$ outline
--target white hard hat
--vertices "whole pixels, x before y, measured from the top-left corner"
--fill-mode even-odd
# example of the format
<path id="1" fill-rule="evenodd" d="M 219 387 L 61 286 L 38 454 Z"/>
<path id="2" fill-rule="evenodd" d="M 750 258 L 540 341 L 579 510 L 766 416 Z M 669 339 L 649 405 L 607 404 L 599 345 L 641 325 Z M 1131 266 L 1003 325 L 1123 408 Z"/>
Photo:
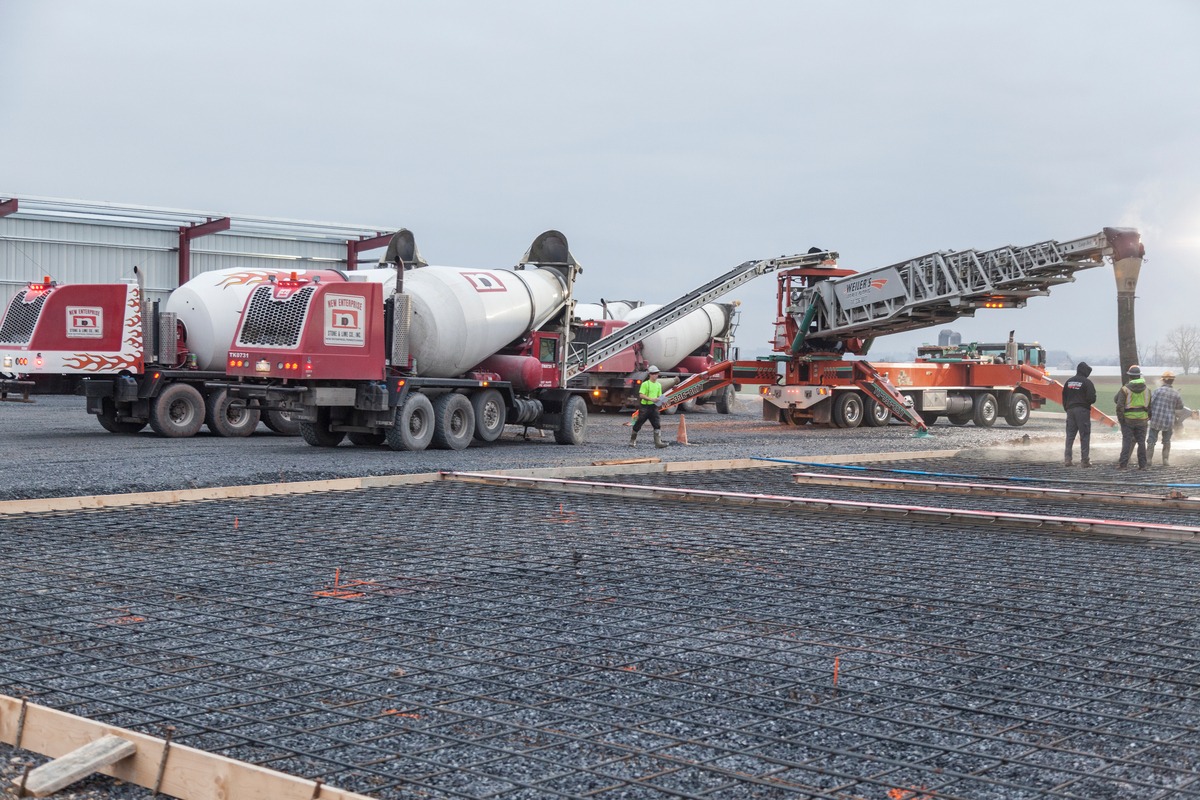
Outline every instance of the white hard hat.
<path id="1" fill-rule="evenodd" d="M 657 366 L 651 365 L 648 369 L 648 373 L 652 373 L 651 374 L 660 372 L 659 368 Z"/>

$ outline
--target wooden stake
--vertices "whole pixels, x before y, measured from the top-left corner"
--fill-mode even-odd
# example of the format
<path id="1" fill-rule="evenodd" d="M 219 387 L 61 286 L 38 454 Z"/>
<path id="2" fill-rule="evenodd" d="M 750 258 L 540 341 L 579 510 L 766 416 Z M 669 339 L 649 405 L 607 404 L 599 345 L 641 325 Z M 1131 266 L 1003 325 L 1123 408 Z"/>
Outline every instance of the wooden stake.
<path id="1" fill-rule="evenodd" d="M 26 790 L 35 797 L 43 797 L 80 780 L 101 769 L 133 755 L 137 748 L 132 742 L 113 735 L 104 736 L 29 772 Z"/>
<path id="2" fill-rule="evenodd" d="M 313 781 L 182 745 L 171 743 L 169 760 L 164 768 L 160 790 L 164 794 L 185 800 L 311 800 Z M 118 779 L 150 789 L 155 785 L 164 745 L 163 739 L 116 727 L 31 703 L 24 728 L 23 749 L 56 758 L 109 734 L 136 745 L 135 754 L 97 770 Z M 0 694 L 0 742 L 13 744 L 20 700 Z M 371 800 L 366 796 L 325 785 L 321 790 L 320 800 Z"/>

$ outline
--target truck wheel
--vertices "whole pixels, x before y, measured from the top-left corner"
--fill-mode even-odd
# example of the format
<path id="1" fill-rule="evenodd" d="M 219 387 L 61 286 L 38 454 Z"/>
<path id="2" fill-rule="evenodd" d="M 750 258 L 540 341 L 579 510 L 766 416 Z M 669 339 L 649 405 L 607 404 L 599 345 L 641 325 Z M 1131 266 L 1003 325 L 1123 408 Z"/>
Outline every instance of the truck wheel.
<path id="1" fill-rule="evenodd" d="M 475 425 L 474 438 L 482 442 L 492 442 L 500 438 L 504 428 L 506 417 L 506 409 L 504 401 L 500 393 L 494 389 L 486 389 L 481 391 L 473 393 L 470 398 L 475 417 Z"/>
<path id="2" fill-rule="evenodd" d="M 317 409 L 317 421 L 312 423 L 306 422 L 299 423 L 299 434 L 308 445 L 316 447 L 330 448 L 338 446 L 345 437 L 345 432 L 332 430 L 330 422 L 331 418 L 330 409 L 326 407 Z"/>
<path id="3" fill-rule="evenodd" d="M 555 440 L 558 444 L 573 445 L 579 445 L 584 443 L 587 425 L 587 409 L 585 400 L 578 395 L 571 395 L 564 403 L 559 425 L 555 431 Z"/>
<path id="4" fill-rule="evenodd" d="M 250 408 L 243 403 L 234 405 L 226 389 L 213 391 L 207 398 L 206 407 L 206 423 L 210 431 L 222 437 L 245 437 L 251 435 L 256 428 L 260 419 L 260 411 L 256 408 Z"/>
<path id="5" fill-rule="evenodd" d="M 292 412 L 275 409 L 269 409 L 260 415 L 263 422 L 269 430 L 281 435 L 292 436 L 300 435 L 300 423 L 295 420 Z"/>
<path id="6" fill-rule="evenodd" d="M 974 415 L 973 411 L 969 411 L 960 414 L 948 415 L 948 421 L 955 426 L 964 426 L 970 423 L 973 419 Z"/>
<path id="7" fill-rule="evenodd" d="M 890 409 L 872 398 L 867 398 L 865 405 L 864 423 L 869 427 L 883 427 L 889 424 L 892 417 L 892 413 Z"/>
<path id="8" fill-rule="evenodd" d="M 932 426 L 936 423 L 939 415 L 938 412 L 930 411 L 920 411 L 918 414 L 927 427 Z"/>
<path id="9" fill-rule="evenodd" d="M 1022 392 L 1014 392 L 1010 400 L 1008 408 L 1005 413 L 1006 422 L 1011 426 L 1018 427 L 1025 425 L 1029 420 L 1031 413 L 1031 405 L 1030 398 Z"/>
<path id="10" fill-rule="evenodd" d="M 434 410 L 427 396 L 414 391 L 407 398 L 403 404 L 396 409 L 395 425 L 385 431 L 387 446 L 393 450 L 423 451 L 428 447 L 432 439 L 434 427 Z"/>
<path id="11" fill-rule="evenodd" d="M 115 403 L 109 398 L 102 398 L 102 411 L 96 417 L 103 428 L 111 433 L 124 434 L 135 434 L 145 428 L 147 422 L 122 421 L 118 419 Z"/>
<path id="12" fill-rule="evenodd" d="M 862 398 L 857 392 L 841 392 L 835 399 L 832 411 L 832 418 L 836 427 L 843 428 L 856 428 L 862 423 L 864 416 L 864 406 Z"/>
<path id="13" fill-rule="evenodd" d="M 456 393 L 447 393 L 437 397 L 433 404 L 434 420 L 432 446 L 439 449 L 462 450 L 469 446 L 475 432 L 474 410 L 467 396 Z"/>
<path id="14" fill-rule="evenodd" d="M 998 414 L 998 404 L 994 395 L 990 393 L 984 393 L 977 396 L 975 400 L 973 412 L 973 420 L 975 425 L 981 427 L 991 427 L 995 424 Z"/>
<path id="15" fill-rule="evenodd" d="M 730 414 L 736 406 L 737 394 L 737 390 L 735 386 L 730 384 L 716 393 L 715 403 L 717 412 L 721 414 Z"/>
<path id="16" fill-rule="evenodd" d="M 384 433 L 380 432 L 369 433 L 367 432 L 351 432 L 347 435 L 350 442 L 355 446 L 368 447 L 376 447 L 384 444 L 386 438 Z"/>
<path id="17" fill-rule="evenodd" d="M 175 383 L 167 386 L 151 404 L 149 424 L 156 433 L 166 438 L 185 438 L 193 436 L 198 432 L 205 419 L 205 402 L 199 391 L 191 385 L 182 383 Z"/>

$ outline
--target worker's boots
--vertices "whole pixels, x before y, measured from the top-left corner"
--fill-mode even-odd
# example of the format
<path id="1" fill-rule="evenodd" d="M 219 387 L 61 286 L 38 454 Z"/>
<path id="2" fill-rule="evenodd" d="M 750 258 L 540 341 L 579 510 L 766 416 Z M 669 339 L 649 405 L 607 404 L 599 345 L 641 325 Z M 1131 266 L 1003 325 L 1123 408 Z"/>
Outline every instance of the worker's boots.
<path id="1" fill-rule="evenodd" d="M 654 442 L 656 448 L 664 448 L 668 447 L 668 444 L 662 441 L 661 432 L 655 429 L 654 434 Z"/>
<path id="2" fill-rule="evenodd" d="M 631 433 L 629 445 L 631 447 L 636 447 L 638 433 L 635 431 Z"/>
<path id="3" fill-rule="evenodd" d="M 1154 455 L 1155 445 L 1150 443 L 1147 448 L 1147 463 L 1152 465 Z M 1164 462 L 1166 457 L 1166 448 L 1164 444 Z"/>
<path id="4" fill-rule="evenodd" d="M 1162 456 L 1162 462 L 1163 466 L 1169 466 L 1169 462 L 1170 446 L 1168 443 L 1164 443 L 1163 447 Z"/>

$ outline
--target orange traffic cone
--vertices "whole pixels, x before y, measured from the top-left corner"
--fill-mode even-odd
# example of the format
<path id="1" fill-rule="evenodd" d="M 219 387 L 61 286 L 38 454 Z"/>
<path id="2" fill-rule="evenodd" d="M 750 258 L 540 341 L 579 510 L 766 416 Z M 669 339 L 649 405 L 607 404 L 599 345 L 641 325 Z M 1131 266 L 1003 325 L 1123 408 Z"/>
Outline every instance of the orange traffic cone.
<path id="1" fill-rule="evenodd" d="M 688 445 L 685 416 L 683 413 L 679 413 L 679 422 L 676 443 L 684 445 Z"/>

